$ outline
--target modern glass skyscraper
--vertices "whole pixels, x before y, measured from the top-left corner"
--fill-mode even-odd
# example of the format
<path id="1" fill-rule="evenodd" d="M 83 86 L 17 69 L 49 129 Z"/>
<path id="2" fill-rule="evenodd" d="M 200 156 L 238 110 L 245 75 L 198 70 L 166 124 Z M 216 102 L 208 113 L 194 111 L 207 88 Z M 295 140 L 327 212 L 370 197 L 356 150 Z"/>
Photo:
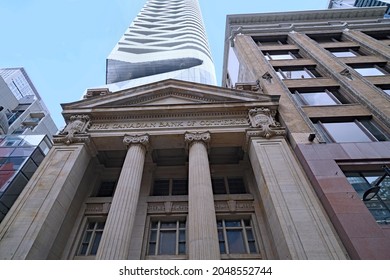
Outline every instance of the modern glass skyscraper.
<path id="1" fill-rule="evenodd" d="M 49 112 L 37 90 L 27 74 L 24 68 L 18 67 L 14 68 L 0 68 L 0 223 L 12 206 L 30 179 L 49 151 L 52 145 L 52 137 L 58 130 Z"/>
<path id="2" fill-rule="evenodd" d="M 148 0 L 138 15 L 110 54 L 107 60 L 106 81 L 111 91 L 115 91 L 170 78 L 175 79 L 213 85 L 216 85 L 215 70 L 208 44 L 198 0 Z"/>

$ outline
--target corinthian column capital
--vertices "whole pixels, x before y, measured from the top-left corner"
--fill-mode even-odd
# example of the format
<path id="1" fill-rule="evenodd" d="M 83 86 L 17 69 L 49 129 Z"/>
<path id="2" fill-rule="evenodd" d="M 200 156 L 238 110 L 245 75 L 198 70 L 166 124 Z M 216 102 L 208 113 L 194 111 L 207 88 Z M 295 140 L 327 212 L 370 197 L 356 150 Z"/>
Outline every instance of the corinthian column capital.
<path id="1" fill-rule="evenodd" d="M 203 142 L 207 144 L 210 141 L 211 137 L 210 133 L 208 131 L 206 132 L 186 132 L 185 135 L 185 142 L 188 144 L 199 141 Z"/>
<path id="2" fill-rule="evenodd" d="M 128 148 L 132 145 L 141 145 L 145 148 L 148 148 L 149 144 L 149 136 L 148 134 L 144 134 L 142 135 L 125 135 L 123 142 Z"/>

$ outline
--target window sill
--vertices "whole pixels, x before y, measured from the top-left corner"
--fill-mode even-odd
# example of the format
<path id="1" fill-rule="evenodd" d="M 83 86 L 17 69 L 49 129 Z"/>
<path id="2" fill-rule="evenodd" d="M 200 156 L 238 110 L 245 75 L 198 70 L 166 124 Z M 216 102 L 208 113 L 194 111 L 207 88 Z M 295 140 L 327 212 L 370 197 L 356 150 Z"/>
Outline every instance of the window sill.
<path id="1" fill-rule="evenodd" d="M 252 260 L 262 259 L 261 255 L 259 254 L 221 254 L 221 260 L 234 260 L 241 259 Z"/>

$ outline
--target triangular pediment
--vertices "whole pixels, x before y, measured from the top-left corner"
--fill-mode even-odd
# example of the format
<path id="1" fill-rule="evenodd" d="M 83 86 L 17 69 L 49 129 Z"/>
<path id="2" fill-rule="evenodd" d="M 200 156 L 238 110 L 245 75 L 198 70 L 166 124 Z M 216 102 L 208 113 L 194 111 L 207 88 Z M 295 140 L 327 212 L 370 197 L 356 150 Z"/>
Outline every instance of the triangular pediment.
<path id="1" fill-rule="evenodd" d="M 84 99 L 79 101 L 62 105 L 64 110 L 104 108 L 132 107 L 174 105 L 220 103 L 262 101 L 266 102 L 277 101 L 278 97 L 273 97 L 256 92 L 250 92 L 213 86 L 175 80 L 167 80 L 159 82 L 111 93 L 106 89 L 90 89 Z"/>
<path id="2" fill-rule="evenodd" d="M 139 102 L 138 105 L 169 105 L 186 104 L 201 103 L 202 101 L 195 99 L 190 96 L 177 95 L 170 93 L 172 94 L 163 94 L 159 96 L 156 96 L 144 102 Z"/>

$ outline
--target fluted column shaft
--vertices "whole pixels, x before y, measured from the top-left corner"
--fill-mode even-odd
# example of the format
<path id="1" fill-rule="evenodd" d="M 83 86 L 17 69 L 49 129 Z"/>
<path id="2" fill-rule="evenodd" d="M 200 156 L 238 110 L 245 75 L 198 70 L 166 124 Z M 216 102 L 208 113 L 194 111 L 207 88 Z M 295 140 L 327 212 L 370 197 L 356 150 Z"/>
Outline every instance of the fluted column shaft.
<path id="1" fill-rule="evenodd" d="M 145 159 L 146 149 L 149 139 L 148 135 L 140 136 L 125 136 L 124 143 L 129 146 L 126 156 L 120 175 L 110 209 L 105 226 L 97 254 L 95 259 L 116 260 L 127 259 L 129 251 L 131 239 L 140 190 Z"/>
<path id="2" fill-rule="evenodd" d="M 207 143 L 210 139 L 210 133 L 187 133 L 184 138 L 189 145 L 189 199 L 188 222 L 188 241 L 189 259 L 220 259 L 218 236 L 216 222 L 216 218 L 213 195 L 210 171 L 207 149 Z"/>

